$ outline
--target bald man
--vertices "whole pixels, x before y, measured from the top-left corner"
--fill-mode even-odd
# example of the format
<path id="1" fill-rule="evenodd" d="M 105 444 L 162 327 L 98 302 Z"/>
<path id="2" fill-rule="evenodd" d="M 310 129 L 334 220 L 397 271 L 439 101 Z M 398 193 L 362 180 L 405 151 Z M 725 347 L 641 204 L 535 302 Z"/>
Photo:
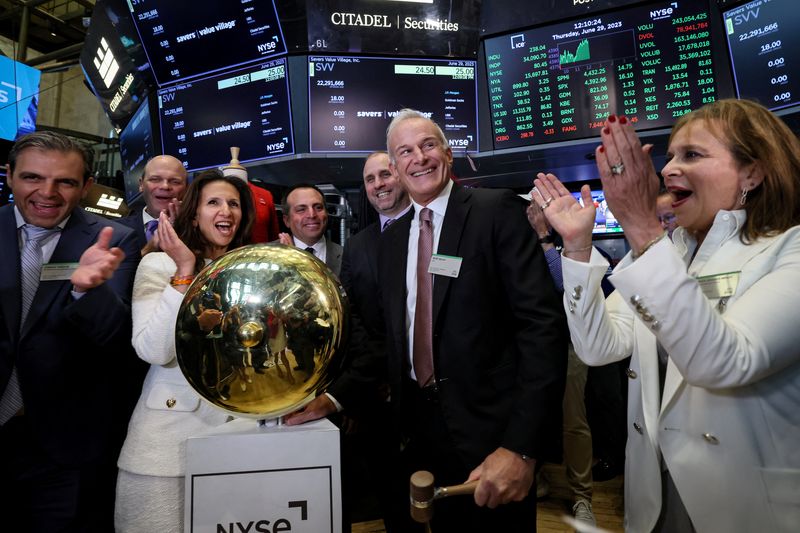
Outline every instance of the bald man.
<path id="1" fill-rule="evenodd" d="M 181 200 L 187 187 L 188 175 L 181 161 L 171 155 L 159 155 L 150 159 L 146 165 L 143 174 L 139 180 L 139 190 L 142 194 L 145 206 L 134 208 L 128 216 L 119 221 L 125 225 L 135 230 L 140 248 L 145 246 L 154 233 L 158 218 L 162 211 L 170 209 L 170 205 Z"/>

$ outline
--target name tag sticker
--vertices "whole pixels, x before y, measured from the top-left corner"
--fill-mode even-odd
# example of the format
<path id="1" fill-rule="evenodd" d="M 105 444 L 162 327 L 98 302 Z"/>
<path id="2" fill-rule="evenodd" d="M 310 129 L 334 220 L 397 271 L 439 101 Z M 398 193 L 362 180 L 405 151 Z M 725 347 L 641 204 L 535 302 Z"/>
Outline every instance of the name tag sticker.
<path id="1" fill-rule="evenodd" d="M 69 280 L 72 274 L 80 264 L 76 262 L 74 263 L 50 263 L 42 265 L 42 268 L 40 276 L 40 281 L 60 281 Z"/>
<path id="2" fill-rule="evenodd" d="M 458 277 L 462 261 L 462 258 L 437 254 L 433 254 L 428 269 L 428 273 L 456 278 Z"/>
<path id="3" fill-rule="evenodd" d="M 711 300 L 730 297 L 735 293 L 741 272 L 730 272 L 719 274 L 699 277 L 697 280 L 704 295 Z"/>

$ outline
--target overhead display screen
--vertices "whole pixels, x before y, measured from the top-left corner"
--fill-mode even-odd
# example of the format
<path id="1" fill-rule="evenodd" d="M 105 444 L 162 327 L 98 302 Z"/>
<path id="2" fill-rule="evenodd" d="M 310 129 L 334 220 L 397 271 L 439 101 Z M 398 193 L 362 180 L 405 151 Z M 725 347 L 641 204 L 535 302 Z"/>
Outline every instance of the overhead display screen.
<path id="1" fill-rule="evenodd" d="M 160 1 L 156 0 L 129 0 L 130 10 L 153 69 L 157 83 L 161 86 L 274 56 L 286 52 L 286 48 L 273 1 L 235 0 L 212 2 L 181 0 Z"/>
<path id="2" fill-rule="evenodd" d="M 281 57 L 262 64 L 212 77 L 179 84 L 158 91 L 162 153 L 180 158 L 187 170 L 192 171 L 224 165 L 230 161 L 229 146 L 240 146 L 240 161 L 246 162 L 294 153 L 286 59 Z"/>
<path id="3" fill-rule="evenodd" d="M 679 1 L 652 3 L 485 40 L 489 99 L 495 148 L 500 149 L 591 137 L 597 135 L 608 113 L 624 114 L 640 129 L 668 127 L 681 115 L 717 98 L 714 61 L 713 63 L 708 9 L 697 2 Z"/>
<path id="4" fill-rule="evenodd" d="M 306 0 L 306 9 L 308 21 L 308 48 L 314 53 L 368 53 L 421 56 L 477 57 L 481 5 L 481 0 L 376 1 L 372 0 Z"/>
<path id="5" fill-rule="evenodd" d="M 136 32 L 129 18 L 130 13 L 122 2 L 105 0 L 96 2 L 91 22 L 80 57 L 80 64 L 87 82 L 117 131 L 125 126 L 149 93 L 149 87 L 153 80 L 149 65 Z"/>
<path id="6" fill-rule="evenodd" d="M 756 100 L 763 105 L 774 110 L 800 103 L 800 24 L 800 12 L 796 0 L 755 0 L 723 13 L 735 83 L 738 97 Z"/>
<path id="7" fill-rule="evenodd" d="M 0 56 L 0 139 L 12 141 L 22 135 L 35 131 L 39 99 L 39 92 L 41 72 L 37 69 L 15 61 L 4 56 Z"/>
<path id="8" fill-rule="evenodd" d="M 153 135 L 151 117 L 149 109 L 149 102 L 145 99 L 128 124 L 119 134 L 120 152 L 126 195 L 125 199 L 129 203 L 138 193 L 139 179 L 143 174 L 145 165 L 149 159 L 155 156 L 155 146 Z"/>
<path id="9" fill-rule="evenodd" d="M 442 128 L 453 150 L 478 151 L 477 137 L 476 61 L 468 60 L 438 60 L 350 57 L 309 56 L 309 97 L 310 151 L 315 152 L 366 152 L 386 149 L 386 129 L 397 112 L 404 108 L 412 108 L 425 113 Z"/>

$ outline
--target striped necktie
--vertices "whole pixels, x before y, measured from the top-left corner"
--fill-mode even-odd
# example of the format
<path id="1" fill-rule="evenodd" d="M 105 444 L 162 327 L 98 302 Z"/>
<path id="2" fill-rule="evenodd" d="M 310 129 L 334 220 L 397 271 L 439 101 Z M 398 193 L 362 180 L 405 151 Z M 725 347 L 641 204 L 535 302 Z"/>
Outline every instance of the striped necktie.
<path id="1" fill-rule="evenodd" d="M 20 332 L 23 328 L 29 311 L 37 291 L 42 267 L 43 258 L 41 245 L 44 240 L 55 233 L 59 232 L 61 228 L 46 229 L 27 224 L 22 227 L 26 237 L 26 241 L 21 253 L 20 262 L 20 277 L 22 293 L 20 321 Z M 24 406 L 17 376 L 16 366 L 14 366 L 10 377 L 0 401 L 0 425 L 4 424 Z"/>

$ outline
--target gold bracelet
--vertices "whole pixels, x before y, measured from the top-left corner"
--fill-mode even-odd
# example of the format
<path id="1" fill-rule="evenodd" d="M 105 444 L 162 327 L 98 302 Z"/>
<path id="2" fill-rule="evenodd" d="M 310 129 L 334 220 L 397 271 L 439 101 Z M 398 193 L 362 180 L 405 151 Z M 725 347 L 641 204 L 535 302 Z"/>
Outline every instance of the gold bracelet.
<path id="1" fill-rule="evenodd" d="M 584 252 L 592 249 L 593 245 L 589 245 L 584 247 L 569 250 L 565 248 L 562 251 L 562 255 L 568 255 L 573 253 Z"/>
<path id="2" fill-rule="evenodd" d="M 647 242 L 638 253 L 632 253 L 632 257 L 634 260 L 640 257 L 653 246 L 663 239 L 667 234 L 666 230 L 657 237 Z"/>
<path id="3" fill-rule="evenodd" d="M 193 275 L 181 276 L 172 276 L 170 279 L 170 285 L 174 287 L 184 285 L 190 285 L 193 281 L 196 275 L 192 274 Z"/>

